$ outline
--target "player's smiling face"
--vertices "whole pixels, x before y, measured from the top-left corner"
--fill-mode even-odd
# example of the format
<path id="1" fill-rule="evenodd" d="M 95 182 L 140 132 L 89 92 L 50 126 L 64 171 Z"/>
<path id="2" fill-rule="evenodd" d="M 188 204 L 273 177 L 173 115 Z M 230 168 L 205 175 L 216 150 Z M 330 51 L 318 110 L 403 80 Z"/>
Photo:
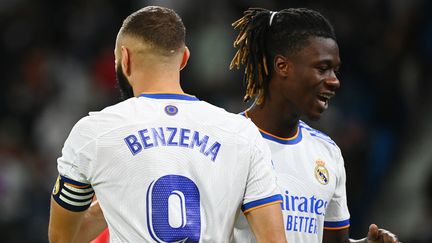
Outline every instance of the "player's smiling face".
<path id="1" fill-rule="evenodd" d="M 300 116 L 305 115 L 312 120 L 318 120 L 323 112 L 327 109 L 330 99 L 335 95 L 335 91 L 339 88 L 340 84 L 336 74 L 338 72 L 340 64 L 339 50 L 336 42 L 332 38 L 314 37 L 309 37 L 309 44 L 298 51 L 290 59 L 290 70 L 287 78 L 284 82 L 282 89 L 283 95 L 289 104 L 291 111 Z"/>

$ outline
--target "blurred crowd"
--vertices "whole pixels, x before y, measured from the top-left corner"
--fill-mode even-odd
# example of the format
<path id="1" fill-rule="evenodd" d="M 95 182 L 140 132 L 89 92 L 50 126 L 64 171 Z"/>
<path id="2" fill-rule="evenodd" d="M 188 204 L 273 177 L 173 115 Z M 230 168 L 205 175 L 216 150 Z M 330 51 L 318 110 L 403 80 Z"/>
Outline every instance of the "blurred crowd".
<path id="1" fill-rule="evenodd" d="M 371 212 L 380 211 L 390 210 L 392 205 L 380 197 L 399 177 L 395 170 L 408 162 L 415 164 L 415 157 L 404 160 L 407 149 L 413 146 L 428 146 L 432 149 L 432 144 L 418 144 L 422 136 L 432 137 L 432 131 L 415 129 L 424 123 L 432 122 L 432 116 L 426 116 L 432 108 L 432 2 L 425 0 L 363 0 L 349 1 L 337 0 L 321 1 L 299 0 L 218 0 L 200 1 L 196 0 L 156 1 L 124 0 L 86 0 L 64 1 L 42 0 L 0 0 L 0 68 L 2 89 L 0 89 L 0 228 L 1 242 L 47 242 L 47 229 L 50 195 L 56 176 L 56 158 L 60 156 L 63 143 L 75 122 L 91 111 L 99 110 L 120 100 L 115 80 L 113 51 L 116 35 L 124 18 L 132 12 L 146 5 L 160 5 L 172 8 L 181 15 L 187 29 L 187 44 L 191 52 L 191 58 L 187 67 L 182 73 L 182 82 L 186 92 L 233 112 L 239 112 L 248 107 L 242 100 L 244 90 L 241 71 L 228 71 L 233 52 L 232 43 L 237 33 L 230 26 L 249 7 L 262 7 L 274 10 L 292 7 L 308 7 L 319 11 L 331 21 L 336 30 L 342 63 L 340 78 L 341 87 L 322 120 L 309 124 L 331 136 L 341 148 L 346 164 L 348 201 L 351 214 L 351 231 L 353 237 L 363 237 L 367 231 L 368 223 L 384 221 Z M 406 242 L 432 242 L 430 224 L 399 235 Z M 418 196 L 424 199 L 417 223 L 432 216 L 431 178 L 428 185 L 421 185 L 426 190 Z M 430 162 L 421 170 L 431 177 L 432 152 L 425 149 Z M 398 235 L 398 224 L 394 223 L 391 230 Z M 410 210 L 410 208 L 393 208 L 393 210 Z"/>

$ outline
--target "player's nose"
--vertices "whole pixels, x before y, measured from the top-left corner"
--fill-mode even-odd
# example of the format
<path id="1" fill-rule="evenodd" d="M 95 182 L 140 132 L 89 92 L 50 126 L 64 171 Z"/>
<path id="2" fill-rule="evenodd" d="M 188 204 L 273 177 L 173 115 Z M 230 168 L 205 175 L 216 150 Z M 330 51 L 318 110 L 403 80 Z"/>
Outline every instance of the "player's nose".
<path id="1" fill-rule="evenodd" d="M 331 90 L 334 91 L 340 88 L 340 82 L 335 72 L 333 70 L 331 74 L 325 81 L 326 86 Z"/>

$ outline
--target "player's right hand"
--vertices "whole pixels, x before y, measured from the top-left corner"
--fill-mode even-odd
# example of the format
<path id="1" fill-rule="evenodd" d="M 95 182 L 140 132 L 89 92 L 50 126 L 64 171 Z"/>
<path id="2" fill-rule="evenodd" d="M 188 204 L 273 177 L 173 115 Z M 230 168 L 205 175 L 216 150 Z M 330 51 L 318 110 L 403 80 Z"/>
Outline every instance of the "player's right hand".
<path id="1" fill-rule="evenodd" d="M 383 229 L 379 229 L 377 225 L 373 224 L 372 223 L 369 227 L 368 235 L 367 238 L 367 242 L 370 243 L 400 243 L 396 235 L 387 230 Z"/>

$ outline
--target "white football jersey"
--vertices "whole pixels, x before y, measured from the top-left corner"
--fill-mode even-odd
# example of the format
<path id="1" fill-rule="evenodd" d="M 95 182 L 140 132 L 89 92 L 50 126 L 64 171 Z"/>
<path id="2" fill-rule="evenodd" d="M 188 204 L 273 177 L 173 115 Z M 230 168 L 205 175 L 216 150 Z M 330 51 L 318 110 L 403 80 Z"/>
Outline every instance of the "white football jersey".
<path id="1" fill-rule="evenodd" d="M 283 198 L 282 208 L 284 217 L 286 235 L 288 242 L 303 243 L 322 243 L 323 229 L 334 230 L 343 229 L 349 227 L 349 213 L 347 205 L 345 182 L 346 180 L 344 164 L 340 149 L 328 136 L 300 121 L 297 133 L 294 137 L 286 139 L 278 137 L 260 129 L 262 136 L 266 139 L 272 153 L 272 159 Z M 256 242 L 252 234 L 244 217 L 239 217 L 235 226 L 233 242 Z"/>
<path id="2" fill-rule="evenodd" d="M 276 183 L 276 177 L 271 162 L 270 151 L 255 125 L 248 119 L 241 115 L 229 113 L 222 109 L 199 100 L 193 96 L 177 94 L 143 94 L 139 97 L 132 98 L 98 112 L 93 112 L 75 125 L 66 141 L 58 162 L 58 170 L 68 187 L 93 188 L 109 226 L 111 242 L 229 242 L 233 232 L 234 222 L 240 211 L 247 212 L 266 204 L 280 203 L 282 199 Z M 84 201 L 89 199 L 82 193 L 74 196 Z M 67 204 L 68 193 L 65 188 L 65 195 L 61 195 Z"/>

